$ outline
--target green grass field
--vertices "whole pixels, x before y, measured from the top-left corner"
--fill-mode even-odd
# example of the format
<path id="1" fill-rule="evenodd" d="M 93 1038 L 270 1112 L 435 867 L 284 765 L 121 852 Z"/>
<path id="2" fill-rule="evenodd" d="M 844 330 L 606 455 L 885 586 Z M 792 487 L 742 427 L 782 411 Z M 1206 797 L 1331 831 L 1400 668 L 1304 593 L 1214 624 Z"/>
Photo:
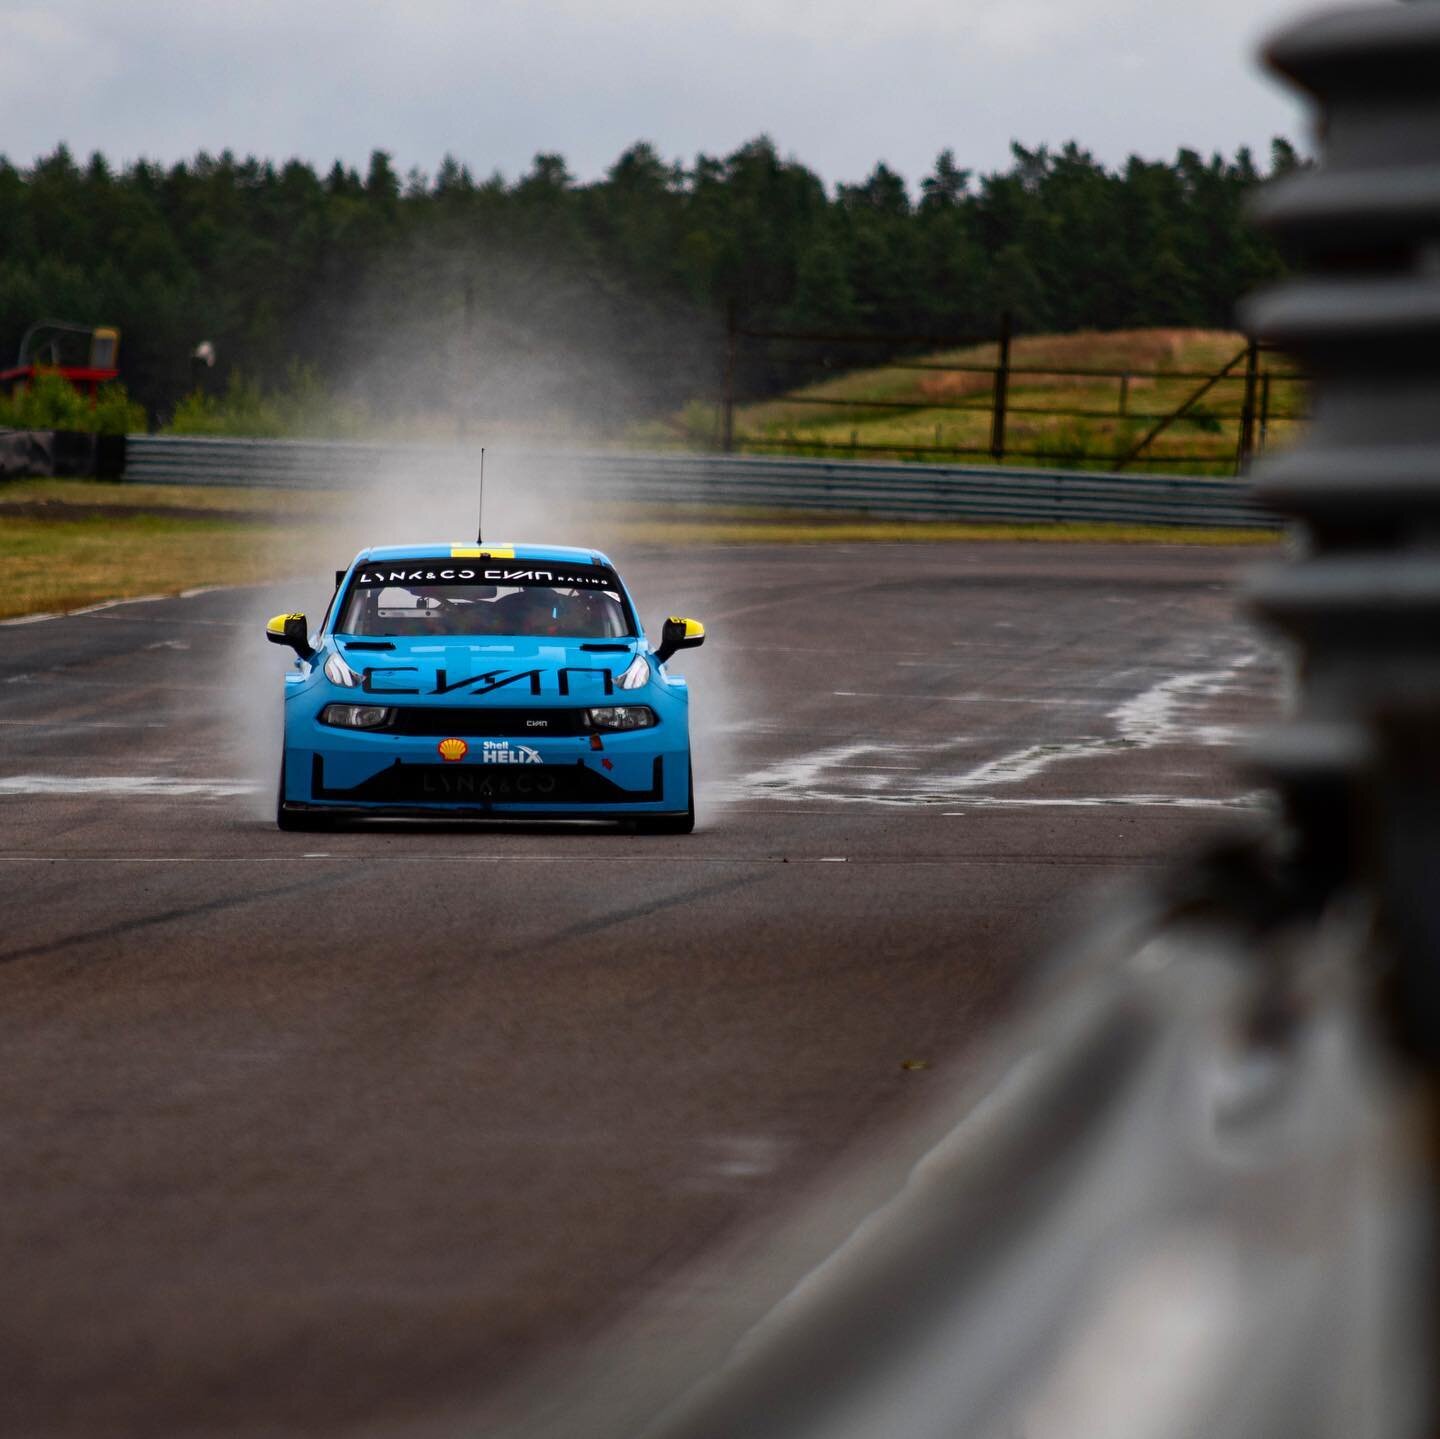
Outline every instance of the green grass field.
<path id="1" fill-rule="evenodd" d="M 309 492 L 126 485 L 91 481 L 42 479 L 9 482 L 0 487 L 0 618 L 69 610 L 111 599 L 174 593 L 201 586 L 251 583 L 300 571 L 321 533 L 325 495 Z"/>
<path id="2" fill-rule="evenodd" d="M 70 610 L 109 599 L 173 593 L 204 586 L 255 582 L 297 569 L 303 552 L 291 548 L 296 537 L 286 534 L 277 554 L 273 527 L 217 519 L 171 518 L 163 514 L 137 515 L 121 519 L 110 516 L 38 518 L 5 516 L 0 506 L 0 560 L 6 571 L 0 590 L 0 618 Z"/>
<path id="3" fill-rule="evenodd" d="M 1163 377 L 1166 371 L 1216 372 L 1246 348 L 1243 335 L 1224 331 L 1153 329 L 1018 338 L 1012 345 L 1006 438 L 1007 464 L 1108 469 L 1153 426 L 1153 417 L 1175 412 L 1203 381 Z M 997 363 L 998 347 L 994 343 L 917 357 L 905 363 L 937 368 L 910 369 L 892 365 L 854 371 L 798 389 L 779 399 L 736 407 L 735 428 L 739 451 L 990 463 L 988 454 L 962 454 L 989 447 L 992 421 L 992 374 L 942 368 L 947 365 L 988 367 Z M 1147 448 L 1137 470 L 1233 474 L 1244 389 L 1243 362 L 1199 401 L 1189 418 L 1174 423 Z M 1272 371 L 1268 406 L 1274 416 L 1298 414 L 1305 406 L 1303 385 L 1278 377 L 1294 368 L 1280 356 L 1264 355 L 1261 364 Z M 713 444 L 719 429 L 717 406 L 696 404 L 672 421 L 668 432 Z M 1297 433 L 1298 421 L 1276 418 L 1266 427 L 1266 445 L 1283 445 Z M 1044 373 L 1045 366 L 1118 372 L 1114 378 Z M 1095 418 L 1075 418 L 1037 412 L 1058 409 L 1095 412 Z M 1027 461 L 1023 451 L 1044 451 L 1056 458 Z M 887 410 L 882 402 L 919 405 L 919 409 Z M 1185 462 L 1178 457 L 1199 454 L 1202 460 Z M 938 447 L 949 454 L 916 453 Z M 814 399 L 843 404 L 808 404 Z"/>

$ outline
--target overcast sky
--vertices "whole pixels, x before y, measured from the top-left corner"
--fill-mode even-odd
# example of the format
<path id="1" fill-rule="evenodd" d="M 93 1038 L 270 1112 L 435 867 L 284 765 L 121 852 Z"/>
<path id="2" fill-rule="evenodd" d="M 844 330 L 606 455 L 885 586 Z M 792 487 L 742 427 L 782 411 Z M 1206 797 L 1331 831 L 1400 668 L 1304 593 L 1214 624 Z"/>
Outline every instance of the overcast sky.
<path id="1" fill-rule="evenodd" d="M 1306 143 L 1305 113 L 1257 65 L 1258 38 L 1312 5 L 1286 0 L 763 0 L 410 0 L 403 4 L 356 0 L 0 0 L 0 152 L 23 166 L 63 141 L 82 157 L 97 149 L 114 161 L 185 158 L 201 149 L 364 166 L 371 149 L 388 149 L 399 168 L 433 171 L 448 150 L 482 177 L 496 170 L 515 178 L 539 151 L 559 151 L 581 179 L 597 178 L 629 143 L 646 138 L 668 159 L 724 154 L 762 132 L 830 182 L 861 179 L 882 159 L 916 185 L 945 146 L 975 171 L 1005 167 L 1012 138 L 1028 146 L 1076 140 L 1113 166 L 1132 153 L 1167 159 L 1181 146 L 1229 153 L 1248 143 L 1263 161 L 1274 133 Z"/>

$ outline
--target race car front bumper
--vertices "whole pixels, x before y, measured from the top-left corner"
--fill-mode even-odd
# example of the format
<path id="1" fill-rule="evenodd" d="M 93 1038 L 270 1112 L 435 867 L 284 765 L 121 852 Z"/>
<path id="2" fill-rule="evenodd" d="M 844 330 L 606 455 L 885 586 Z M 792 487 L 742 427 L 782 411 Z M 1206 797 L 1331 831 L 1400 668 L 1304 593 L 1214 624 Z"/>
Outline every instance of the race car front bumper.
<path id="1" fill-rule="evenodd" d="M 519 743 L 510 740 L 466 740 L 463 755 L 454 760 L 442 756 L 435 740 L 408 736 L 323 732 L 325 727 L 312 724 L 307 745 L 286 743 L 283 800 L 287 808 L 350 813 L 470 813 L 603 818 L 684 813 L 689 806 L 689 745 L 663 746 L 665 734 L 676 726 L 605 737 L 597 750 L 584 736 Z"/>

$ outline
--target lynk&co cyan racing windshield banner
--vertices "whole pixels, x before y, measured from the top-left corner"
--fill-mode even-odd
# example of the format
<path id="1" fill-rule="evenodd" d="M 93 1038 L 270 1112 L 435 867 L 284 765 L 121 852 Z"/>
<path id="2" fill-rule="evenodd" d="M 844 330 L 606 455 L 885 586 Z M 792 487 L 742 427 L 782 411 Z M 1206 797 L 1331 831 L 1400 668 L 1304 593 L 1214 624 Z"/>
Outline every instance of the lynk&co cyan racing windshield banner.
<path id="1" fill-rule="evenodd" d="M 351 581 L 353 587 L 407 587 L 419 585 L 533 586 L 603 589 L 618 592 L 620 587 L 614 571 L 606 567 L 564 564 L 547 561 L 429 560 L 375 562 L 358 566 Z"/>

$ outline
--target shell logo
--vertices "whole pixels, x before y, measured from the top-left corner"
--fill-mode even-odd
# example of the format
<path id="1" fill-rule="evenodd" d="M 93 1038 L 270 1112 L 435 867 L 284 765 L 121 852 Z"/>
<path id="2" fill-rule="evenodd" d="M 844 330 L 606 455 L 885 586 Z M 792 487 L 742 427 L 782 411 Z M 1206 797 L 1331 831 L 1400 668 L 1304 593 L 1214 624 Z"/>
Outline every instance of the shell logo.
<path id="1" fill-rule="evenodd" d="M 453 737 L 441 740 L 438 745 L 438 751 L 442 759 L 448 762 L 457 762 L 463 759 L 468 752 L 469 746 L 465 740 Z"/>

